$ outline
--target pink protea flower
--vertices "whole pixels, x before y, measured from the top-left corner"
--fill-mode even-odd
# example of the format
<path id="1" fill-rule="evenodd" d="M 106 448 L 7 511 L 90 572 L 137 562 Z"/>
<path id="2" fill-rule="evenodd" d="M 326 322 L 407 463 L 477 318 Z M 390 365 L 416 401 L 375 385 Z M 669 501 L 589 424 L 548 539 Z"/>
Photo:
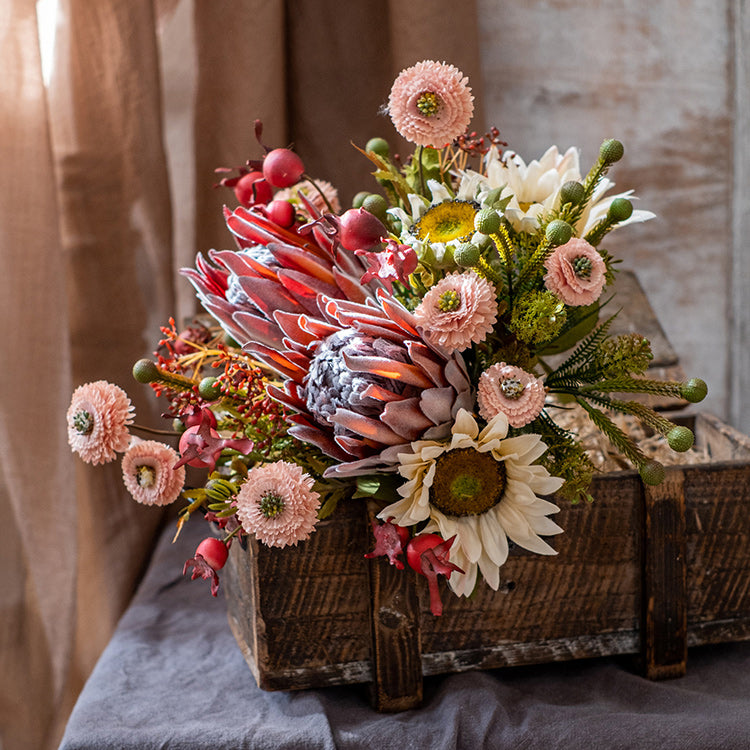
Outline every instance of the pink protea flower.
<path id="1" fill-rule="evenodd" d="M 545 387 L 540 379 L 520 368 L 501 362 L 490 367 L 481 374 L 478 385 L 478 402 L 480 415 L 488 422 L 499 413 L 505 414 L 511 427 L 521 427 L 533 421 L 543 409 L 545 401 Z"/>
<path id="2" fill-rule="evenodd" d="M 591 304 L 598 299 L 605 285 L 606 265 L 596 249 L 582 238 L 573 238 L 566 243 L 556 248 L 544 263 L 547 273 L 544 278 L 546 288 L 558 297 L 566 304 L 572 306 L 582 306 Z"/>
<path id="3" fill-rule="evenodd" d="M 497 318 L 496 290 L 491 282 L 479 276 L 472 270 L 464 273 L 455 272 L 444 277 L 427 292 L 414 312 L 414 317 L 430 342 L 451 351 L 462 351 L 472 344 L 482 342 L 493 328 Z"/>
<path id="4" fill-rule="evenodd" d="M 388 110 L 396 130 L 409 141 L 421 146 L 444 147 L 465 132 L 473 116 L 473 97 L 466 77 L 452 65 L 426 60 L 402 71 L 394 82 L 389 97 Z"/>
<path id="5" fill-rule="evenodd" d="M 289 462 L 277 461 L 251 469 L 237 496 L 237 516 L 246 532 L 253 533 L 260 542 L 272 547 L 284 547 L 308 538 L 316 524 L 320 498 L 317 492 L 312 491 L 314 480 L 297 465 Z"/>
<path id="6" fill-rule="evenodd" d="M 390 293 L 392 293 L 392 281 L 399 281 L 409 288 L 409 277 L 414 271 L 418 264 L 418 258 L 414 249 L 407 245 L 400 244 L 388 238 L 385 242 L 386 248 L 379 252 L 372 252 L 364 250 L 355 250 L 355 255 L 365 258 L 371 264 L 366 273 L 360 279 L 364 284 L 374 278 L 379 278 L 385 285 Z"/>
<path id="7" fill-rule="evenodd" d="M 178 498 L 185 482 L 186 473 L 184 466 L 174 467 L 180 456 L 170 447 L 156 441 L 143 441 L 135 438 L 122 458 L 122 472 L 125 485 L 135 500 L 143 504 L 161 506 L 168 505 Z"/>
<path id="8" fill-rule="evenodd" d="M 134 408 L 124 390 L 106 381 L 100 380 L 80 386 L 74 391 L 67 414 L 68 442 L 74 452 L 78 453 L 83 461 L 94 465 L 114 460 L 117 452 L 123 452 L 127 449 L 130 438 L 127 426 L 132 423 Z"/>

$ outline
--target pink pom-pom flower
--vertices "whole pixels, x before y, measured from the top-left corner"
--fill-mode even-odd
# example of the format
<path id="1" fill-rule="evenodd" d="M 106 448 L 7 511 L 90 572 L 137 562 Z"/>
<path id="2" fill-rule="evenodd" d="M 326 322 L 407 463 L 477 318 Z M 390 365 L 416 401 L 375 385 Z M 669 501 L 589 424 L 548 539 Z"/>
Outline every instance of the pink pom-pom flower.
<path id="1" fill-rule="evenodd" d="M 169 504 L 178 498 L 185 482 L 186 471 L 183 465 L 174 468 L 179 459 L 177 452 L 170 447 L 157 441 L 143 441 L 135 438 L 123 457 L 122 464 L 123 482 L 135 500 L 146 505 L 164 506 Z"/>
<path id="2" fill-rule="evenodd" d="M 123 452 L 127 449 L 130 439 L 128 425 L 132 423 L 134 408 L 124 390 L 109 382 L 101 380 L 79 386 L 73 393 L 67 413 L 68 441 L 72 450 L 79 454 L 83 461 L 94 465 L 106 463 L 116 459 L 116 452 Z"/>
<path id="3" fill-rule="evenodd" d="M 546 391 L 541 379 L 517 367 L 501 362 L 490 367 L 481 374 L 478 385 L 478 402 L 480 415 L 488 421 L 500 413 L 506 416 L 510 426 L 518 428 L 530 423 L 537 417 L 544 407 Z"/>
<path id="4" fill-rule="evenodd" d="M 470 271 L 465 273 L 455 272 L 444 277 L 427 292 L 414 312 L 415 319 L 430 342 L 451 351 L 462 351 L 472 344 L 482 342 L 493 328 L 497 318 L 497 309 L 496 292 L 492 283 Z"/>
<path id="5" fill-rule="evenodd" d="M 286 461 L 277 461 L 251 469 L 237 496 L 237 516 L 245 531 L 254 534 L 259 541 L 271 547 L 284 547 L 308 538 L 316 524 L 320 498 L 319 494 L 311 489 L 315 481 L 297 465 Z"/>
<path id="6" fill-rule="evenodd" d="M 606 283 L 606 265 L 596 249 L 582 238 L 573 238 L 566 243 L 556 248 L 545 261 L 546 274 L 544 280 L 546 288 L 569 306 L 582 306 L 591 304 L 599 298 Z"/>
<path id="7" fill-rule="evenodd" d="M 396 129 L 407 140 L 418 145 L 440 148 L 449 144 L 465 132 L 473 116 L 473 97 L 466 77 L 452 65 L 426 60 L 402 71 L 394 82 L 389 96 L 388 111 Z"/>

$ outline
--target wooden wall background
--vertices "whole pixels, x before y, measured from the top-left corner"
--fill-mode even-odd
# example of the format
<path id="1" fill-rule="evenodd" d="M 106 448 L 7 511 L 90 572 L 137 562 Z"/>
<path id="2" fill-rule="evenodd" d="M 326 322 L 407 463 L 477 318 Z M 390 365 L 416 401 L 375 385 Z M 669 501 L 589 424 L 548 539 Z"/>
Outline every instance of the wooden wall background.
<path id="1" fill-rule="evenodd" d="M 532 0 L 525 4 L 478 0 L 484 85 L 483 105 L 487 123 L 498 125 L 505 140 L 527 160 L 540 156 L 549 145 L 579 146 L 584 172 L 595 158 L 602 139 L 618 136 L 626 146 L 626 157 L 609 173 L 619 189 L 635 188 L 640 206 L 656 212 L 657 219 L 614 232 L 607 247 L 638 275 L 661 322 L 689 375 L 703 377 L 710 385 L 705 407 L 748 433 L 750 423 L 750 301 L 750 106 L 748 48 L 750 41 L 750 4 L 742 0 Z"/>

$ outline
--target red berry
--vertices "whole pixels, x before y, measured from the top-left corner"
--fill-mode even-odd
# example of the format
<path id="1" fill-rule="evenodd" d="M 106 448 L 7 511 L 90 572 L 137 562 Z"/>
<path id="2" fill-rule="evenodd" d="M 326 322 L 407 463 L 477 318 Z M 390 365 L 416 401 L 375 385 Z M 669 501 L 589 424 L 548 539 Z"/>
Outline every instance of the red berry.
<path id="1" fill-rule="evenodd" d="M 421 575 L 424 575 L 421 558 L 422 554 L 429 549 L 432 549 L 445 541 L 438 534 L 428 533 L 426 534 L 420 534 L 411 539 L 406 549 L 406 553 L 407 561 L 411 568 Z"/>
<path id="2" fill-rule="evenodd" d="M 267 215 L 274 223 L 283 228 L 289 228 L 295 223 L 295 210 L 293 205 L 287 200 L 273 200 L 266 206 Z"/>
<path id="3" fill-rule="evenodd" d="M 217 571 L 224 567 L 228 557 L 228 552 L 227 545 L 220 540 L 214 537 L 209 537 L 200 542 L 196 550 L 195 555 L 201 555 L 208 565 L 215 571 Z"/>
<path id="4" fill-rule="evenodd" d="M 297 183 L 304 174 L 304 165 L 300 157 L 291 150 L 282 148 L 271 150 L 265 157 L 263 163 L 263 174 L 268 183 L 279 188 L 287 188 Z"/>
<path id="5" fill-rule="evenodd" d="M 265 204 L 272 200 L 273 196 L 273 190 L 260 171 L 253 171 L 242 176 L 237 182 L 234 187 L 235 196 L 240 204 L 247 208 L 255 204 L 260 203 Z"/>
<path id="6" fill-rule="evenodd" d="M 387 230 L 378 218 L 366 210 L 360 209 L 348 209 L 340 218 L 339 225 L 339 241 L 344 248 L 350 251 L 354 251 L 360 249 L 369 250 L 379 244 L 388 234 Z"/>

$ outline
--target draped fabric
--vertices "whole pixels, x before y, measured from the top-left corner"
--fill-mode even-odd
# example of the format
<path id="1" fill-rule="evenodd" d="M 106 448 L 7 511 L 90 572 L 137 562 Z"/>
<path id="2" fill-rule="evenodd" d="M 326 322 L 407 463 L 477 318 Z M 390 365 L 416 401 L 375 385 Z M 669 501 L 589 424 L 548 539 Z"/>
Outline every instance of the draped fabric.
<path id="1" fill-rule="evenodd" d="M 129 599 L 148 557 L 163 514 L 136 504 L 125 491 L 117 463 L 95 467 L 82 464 L 68 449 L 64 416 L 74 386 L 103 378 L 124 387 L 135 403 L 138 423 L 157 424 L 160 405 L 130 377 L 132 363 L 150 354 L 170 314 L 179 320 L 195 309 L 192 292 L 177 270 L 193 261 L 196 250 L 232 246 L 221 217 L 221 207 L 232 195 L 213 188 L 215 167 L 240 165 L 263 154 L 254 134 L 254 119 L 264 121 L 263 141 L 272 146 L 294 143 L 311 174 L 338 184 L 344 201 L 369 184 L 368 165 L 349 142 L 361 145 L 372 135 L 391 135 L 389 121 L 377 113 L 398 70 L 423 58 L 445 59 L 461 68 L 480 88 L 475 4 L 432 0 L 365 0 L 355 3 L 303 0 L 59 0 L 54 63 L 48 87 L 43 82 L 35 0 L 6 0 L 0 6 L 0 250 L 0 309 L 4 335 L 0 392 L 0 746 L 5 750 L 56 747 L 72 705 Z"/>

